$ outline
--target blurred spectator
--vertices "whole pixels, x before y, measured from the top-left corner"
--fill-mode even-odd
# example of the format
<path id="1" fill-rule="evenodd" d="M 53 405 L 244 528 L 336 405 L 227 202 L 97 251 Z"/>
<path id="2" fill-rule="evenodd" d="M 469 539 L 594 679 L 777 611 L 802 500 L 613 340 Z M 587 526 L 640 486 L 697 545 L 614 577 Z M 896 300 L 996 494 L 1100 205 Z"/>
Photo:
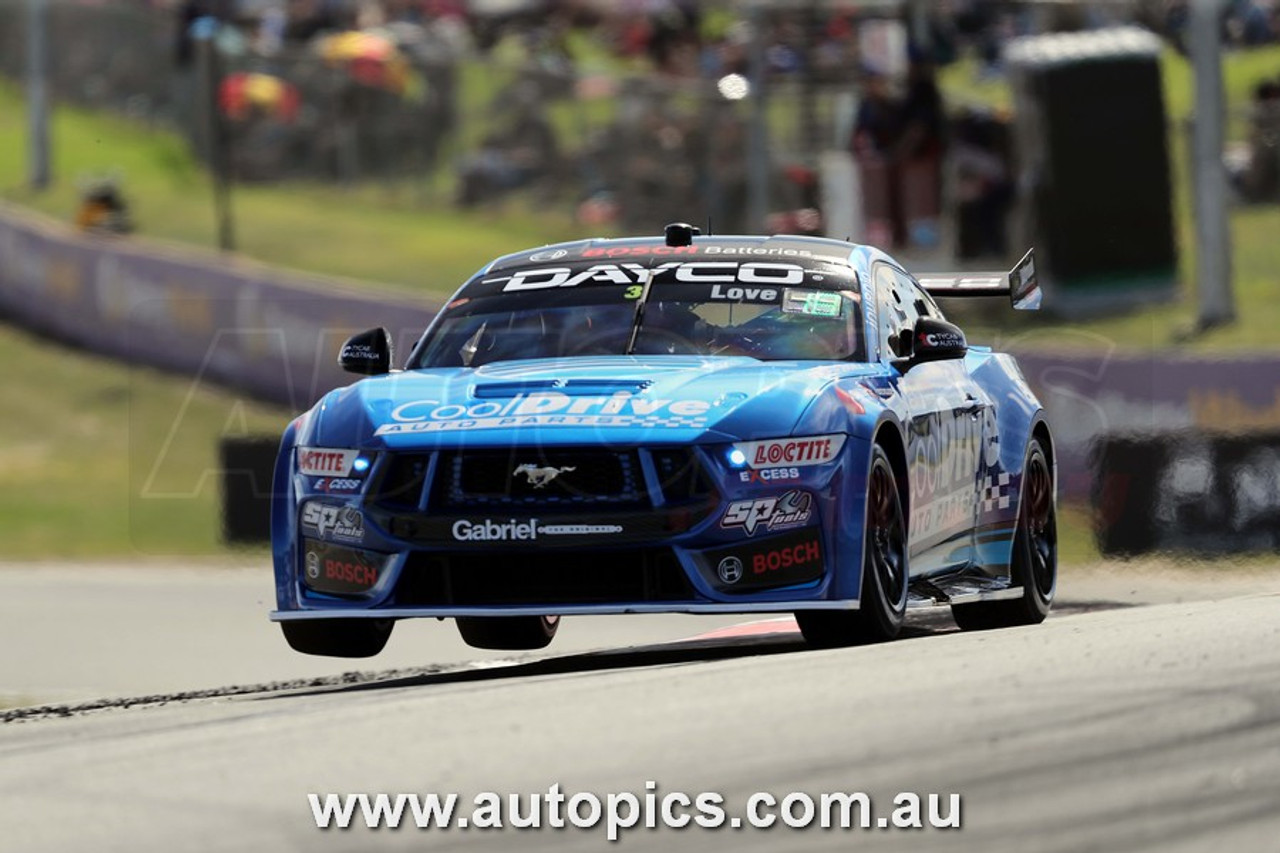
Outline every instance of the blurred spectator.
<path id="1" fill-rule="evenodd" d="M 76 217 L 77 226 L 89 232 L 115 234 L 126 234 L 132 232 L 134 227 L 126 202 L 115 178 L 103 178 L 91 182 L 84 188 Z"/>
<path id="2" fill-rule="evenodd" d="M 868 242 L 888 248 L 905 244 L 906 230 L 902 212 L 899 173 L 895 153 L 902 134 L 902 105 L 891 95 L 888 79 L 873 68 L 865 76 L 851 140 L 851 148 L 859 167 Z"/>
<path id="3" fill-rule="evenodd" d="M 1264 80 L 1255 87 L 1249 123 L 1249 136 L 1243 157 L 1229 166 L 1232 183 L 1243 199 L 1251 202 L 1280 200 L 1280 80 Z"/>
<path id="4" fill-rule="evenodd" d="M 1007 249 L 1007 215 L 1014 198 L 1011 135 L 1007 120 L 988 111 L 963 109 L 953 119 L 950 154 L 955 186 L 957 233 L 957 258 L 972 259 L 987 256 L 1004 257 Z"/>
<path id="5" fill-rule="evenodd" d="M 931 62 L 916 58 L 909 65 L 906 96 L 901 106 L 900 136 L 895 145 L 894 156 L 899 164 L 899 179 L 901 183 L 901 212 L 910 242 L 916 246 L 931 247 L 937 245 L 940 237 L 939 224 L 941 213 L 941 167 L 946 137 L 946 119 L 941 94 L 936 84 L 935 71 Z"/>
<path id="6" fill-rule="evenodd" d="M 460 206 L 467 207 L 494 200 L 510 191 L 531 185 L 540 178 L 546 178 L 545 185 L 551 187 L 560 171 L 559 146 L 553 129 L 544 114 L 543 103 L 532 88 L 520 87 L 524 93 L 505 114 L 505 124 L 487 135 L 478 150 L 468 157 L 462 166 L 457 201 Z"/>

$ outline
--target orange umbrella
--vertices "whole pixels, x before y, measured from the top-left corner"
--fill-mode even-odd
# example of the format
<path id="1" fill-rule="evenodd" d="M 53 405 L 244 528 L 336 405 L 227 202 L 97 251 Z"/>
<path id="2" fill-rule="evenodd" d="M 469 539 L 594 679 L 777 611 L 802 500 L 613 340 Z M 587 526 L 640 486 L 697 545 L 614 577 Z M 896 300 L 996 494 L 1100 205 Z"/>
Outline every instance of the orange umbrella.
<path id="1" fill-rule="evenodd" d="M 244 120 L 256 109 L 290 122 L 296 118 L 300 103 L 300 96 L 297 88 L 290 83 L 272 75 L 254 72 L 236 72 L 225 77 L 220 84 L 218 97 L 219 105 L 223 113 L 234 120 Z"/>

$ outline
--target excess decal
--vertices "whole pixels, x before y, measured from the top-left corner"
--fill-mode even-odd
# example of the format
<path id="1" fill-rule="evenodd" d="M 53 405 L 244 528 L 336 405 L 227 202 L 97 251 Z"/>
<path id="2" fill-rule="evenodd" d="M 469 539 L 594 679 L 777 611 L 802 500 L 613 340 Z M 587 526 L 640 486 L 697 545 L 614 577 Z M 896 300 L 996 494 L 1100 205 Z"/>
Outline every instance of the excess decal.
<path id="1" fill-rule="evenodd" d="M 301 523 L 304 531 L 323 539 L 335 541 L 358 543 L 363 541 L 365 533 L 362 513 L 354 507 L 333 505 L 312 501 L 304 504 L 301 515 Z"/>
<path id="2" fill-rule="evenodd" d="M 624 529 L 621 525 L 601 524 L 543 524 L 534 518 L 526 520 L 509 519 L 505 521 L 486 519 L 479 521 L 460 519 L 452 524 L 451 531 L 454 540 L 466 542 L 481 541 L 485 542 L 536 541 L 539 536 L 574 536 L 622 533 Z"/>
<path id="3" fill-rule="evenodd" d="M 733 446 L 745 455 L 747 464 L 753 468 L 792 466 L 806 466 L 826 464 L 834 460 L 843 446 L 845 439 L 843 434 L 830 435 L 801 438 L 746 442 L 737 442 Z"/>
<path id="4" fill-rule="evenodd" d="M 801 471 L 797 468 L 791 467 L 789 468 L 770 468 L 755 470 L 740 471 L 739 478 L 742 483 L 766 483 L 801 479 Z"/>
<path id="5" fill-rule="evenodd" d="M 314 491 L 330 494 L 351 494 L 361 491 L 363 480 L 353 478 L 321 477 L 314 480 L 312 487 Z"/>
<path id="6" fill-rule="evenodd" d="M 813 514 L 813 498 L 809 493 L 793 489 L 778 497 L 773 497 L 735 501 L 730 503 L 720 521 L 720 526 L 725 529 L 742 529 L 748 536 L 752 536 L 759 530 L 775 532 L 802 526 L 808 523 Z"/>
<path id="7" fill-rule="evenodd" d="M 382 424 L 375 430 L 378 435 L 537 426 L 640 427 L 705 427 L 712 404 L 701 400 L 650 399 L 628 394 L 617 394 L 610 396 L 573 396 L 551 391 L 517 395 L 507 401 L 488 401 L 468 405 L 443 403 L 437 400 L 420 400 L 403 403 L 391 411 L 393 423 Z"/>

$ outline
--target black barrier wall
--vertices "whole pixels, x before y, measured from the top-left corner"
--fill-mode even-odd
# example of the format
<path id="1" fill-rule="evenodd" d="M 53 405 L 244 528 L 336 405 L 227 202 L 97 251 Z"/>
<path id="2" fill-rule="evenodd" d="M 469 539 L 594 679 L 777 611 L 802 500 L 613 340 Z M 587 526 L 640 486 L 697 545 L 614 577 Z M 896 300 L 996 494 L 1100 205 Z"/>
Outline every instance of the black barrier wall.
<path id="1" fill-rule="evenodd" d="M 1255 551 L 1280 551 L 1280 431 L 1247 435 L 1213 436 L 1191 433 L 1150 436 L 1107 436 L 1098 446 L 1093 463 L 1096 476 L 1093 496 L 1098 544 L 1103 555 L 1128 556 L 1157 551 L 1212 553 Z"/>

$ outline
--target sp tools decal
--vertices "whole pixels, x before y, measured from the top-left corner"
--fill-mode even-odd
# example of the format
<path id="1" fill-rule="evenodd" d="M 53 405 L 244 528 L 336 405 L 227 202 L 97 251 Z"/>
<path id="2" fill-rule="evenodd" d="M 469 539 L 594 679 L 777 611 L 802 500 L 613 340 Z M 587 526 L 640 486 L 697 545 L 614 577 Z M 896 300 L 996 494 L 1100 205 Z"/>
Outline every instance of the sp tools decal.
<path id="1" fill-rule="evenodd" d="M 335 541 L 359 543 L 363 541 L 365 533 L 362 513 L 354 507 L 333 505 L 310 501 L 303 506 L 301 521 L 303 529 L 319 538 Z"/>
<path id="2" fill-rule="evenodd" d="M 298 472 L 305 476 L 331 476 L 346 477 L 351 473 L 353 464 L 361 452 L 357 450 L 329 449 L 299 447 L 297 451 L 297 462 Z"/>
<path id="3" fill-rule="evenodd" d="M 836 458 L 845 441 L 845 434 L 833 434 L 823 436 L 748 442 L 737 442 L 733 446 L 744 454 L 748 465 L 753 468 L 792 466 L 805 466 L 827 464 Z"/>
<path id="4" fill-rule="evenodd" d="M 778 497 L 743 500 L 732 502 L 721 519 L 720 526 L 725 529 L 740 528 L 750 537 L 759 529 L 774 532 L 802 526 L 808 522 L 812 516 L 813 499 L 809 493 L 794 489 Z"/>

